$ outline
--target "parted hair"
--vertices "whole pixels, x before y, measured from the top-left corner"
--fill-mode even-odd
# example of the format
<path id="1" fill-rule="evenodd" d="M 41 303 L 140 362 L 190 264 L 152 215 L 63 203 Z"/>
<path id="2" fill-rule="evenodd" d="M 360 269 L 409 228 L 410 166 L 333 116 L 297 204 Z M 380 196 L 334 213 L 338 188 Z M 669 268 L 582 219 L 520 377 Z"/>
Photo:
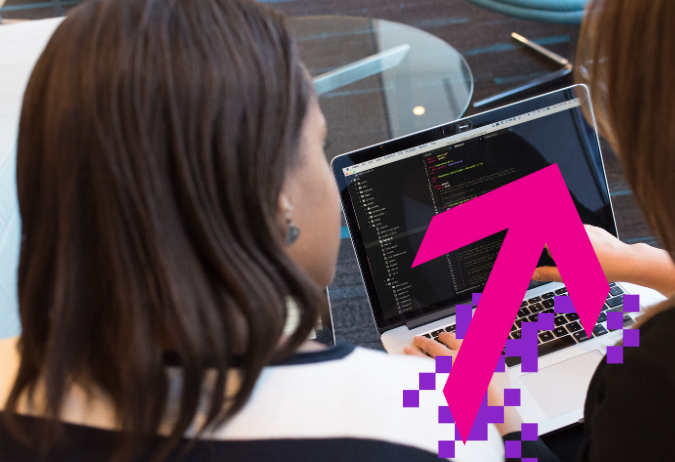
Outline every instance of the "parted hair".
<path id="1" fill-rule="evenodd" d="M 168 377 L 163 357 L 171 351 L 182 366 L 182 383 L 177 414 L 172 419 L 168 437 L 153 453 L 157 461 L 181 447 L 180 439 L 195 420 L 208 371 L 213 374 L 205 421 L 197 426 L 202 431 L 227 422 L 246 402 L 263 367 L 292 353 L 307 338 L 319 315 L 319 289 L 286 255 L 278 218 L 279 195 L 288 169 L 299 160 L 298 143 L 312 90 L 283 16 L 251 0 L 91 0 L 72 10 L 55 32 L 34 69 L 25 94 L 19 130 L 17 169 L 18 196 L 23 227 L 19 271 L 19 305 L 23 331 L 19 341 L 20 367 L 6 407 L 10 415 L 40 391 L 40 413 L 53 420 L 40 439 L 47 447 L 59 439 L 58 423 L 65 397 L 73 384 L 102 391 L 111 401 L 122 440 L 115 460 L 134 458 L 167 418 Z M 289 299 L 297 306 L 300 321 L 290 338 L 283 337 Z M 240 383 L 237 394 L 227 395 L 226 385 L 236 359 Z"/>

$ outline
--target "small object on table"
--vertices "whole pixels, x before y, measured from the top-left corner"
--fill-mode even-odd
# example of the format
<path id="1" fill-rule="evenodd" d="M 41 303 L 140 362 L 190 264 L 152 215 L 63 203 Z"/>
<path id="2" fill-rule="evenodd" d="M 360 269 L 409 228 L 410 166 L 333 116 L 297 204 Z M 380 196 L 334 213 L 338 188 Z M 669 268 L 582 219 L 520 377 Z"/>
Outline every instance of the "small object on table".
<path id="1" fill-rule="evenodd" d="M 533 80 L 522 85 L 477 102 L 473 104 L 473 108 L 488 106 L 529 90 L 537 88 L 549 83 L 561 80 L 573 72 L 573 65 L 565 58 L 539 45 L 516 33 L 512 33 L 511 36 L 522 44 L 550 60 L 562 66 L 559 70 Z"/>

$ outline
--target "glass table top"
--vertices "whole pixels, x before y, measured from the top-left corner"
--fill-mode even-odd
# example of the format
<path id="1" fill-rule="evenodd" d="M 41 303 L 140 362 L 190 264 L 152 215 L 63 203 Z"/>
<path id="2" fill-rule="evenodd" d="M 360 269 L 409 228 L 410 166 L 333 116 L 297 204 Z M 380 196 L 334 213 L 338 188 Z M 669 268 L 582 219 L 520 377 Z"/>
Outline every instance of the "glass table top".
<path id="1" fill-rule="evenodd" d="M 419 131 L 461 118 L 468 106 L 473 92 L 473 80 L 470 68 L 460 53 L 447 43 L 435 36 L 419 29 L 390 21 L 365 18 L 333 16 L 292 17 L 290 24 L 296 37 L 301 58 L 314 79 L 321 106 L 327 120 L 329 132 L 326 145 L 326 154 L 330 158 L 342 153 Z"/>

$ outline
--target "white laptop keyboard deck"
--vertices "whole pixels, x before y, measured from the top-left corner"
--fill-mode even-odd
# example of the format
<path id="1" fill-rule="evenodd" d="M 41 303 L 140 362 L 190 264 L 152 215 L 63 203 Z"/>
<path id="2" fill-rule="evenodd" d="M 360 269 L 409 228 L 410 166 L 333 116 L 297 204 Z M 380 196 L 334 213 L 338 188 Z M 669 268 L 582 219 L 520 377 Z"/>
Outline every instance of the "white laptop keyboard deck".
<path id="1" fill-rule="evenodd" d="M 536 322 L 540 313 L 554 313 L 554 319 L 555 329 L 548 331 L 541 331 L 538 336 L 539 345 L 538 356 L 542 356 L 589 340 L 579 321 L 577 313 L 561 314 L 555 314 L 553 309 L 555 295 L 564 296 L 568 294 L 567 289 L 564 287 L 523 301 L 516 320 L 511 328 L 510 339 L 521 339 L 521 326 L 523 322 Z M 607 316 L 606 311 L 623 311 L 623 297 L 624 291 L 615 283 L 610 283 L 610 292 L 600 314 L 596 325 L 593 330 L 592 337 L 599 337 L 609 333 L 606 327 Z M 456 323 L 424 333 L 421 335 L 439 342 L 438 335 L 444 331 L 451 332 L 456 332 Z M 510 367 L 521 363 L 520 357 L 506 357 L 506 364 Z M 630 326 L 636 321 L 628 314 L 623 314 L 624 327 Z"/>

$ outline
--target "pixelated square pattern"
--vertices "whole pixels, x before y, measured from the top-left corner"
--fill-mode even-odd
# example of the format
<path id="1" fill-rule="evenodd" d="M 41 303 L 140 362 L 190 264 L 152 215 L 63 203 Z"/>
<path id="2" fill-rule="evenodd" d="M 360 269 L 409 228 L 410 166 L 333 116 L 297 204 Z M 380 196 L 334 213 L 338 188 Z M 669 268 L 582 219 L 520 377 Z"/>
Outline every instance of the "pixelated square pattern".
<path id="1" fill-rule="evenodd" d="M 538 438 L 538 423 L 521 423 L 521 441 L 536 441 Z"/>
<path id="2" fill-rule="evenodd" d="M 554 329 L 554 313 L 540 313 L 536 322 L 522 323 L 522 335 L 520 339 L 507 339 L 505 347 L 505 355 L 500 356 L 494 372 L 506 372 L 505 356 L 519 356 L 521 360 L 521 371 L 530 373 L 538 371 L 538 331 Z M 611 346 L 607 347 L 607 363 L 620 365 L 623 361 L 623 347 L 639 347 L 639 329 L 623 329 L 623 313 L 628 312 L 639 312 L 639 295 L 624 295 L 623 299 L 624 303 L 623 312 L 608 312 L 607 328 L 615 330 L 623 330 L 623 345 Z M 419 407 L 419 391 L 424 390 L 436 390 L 435 375 L 440 373 L 449 374 L 452 369 L 452 357 L 445 356 L 435 358 L 435 373 L 419 373 L 419 390 L 403 390 L 403 407 Z M 487 441 L 488 423 L 504 423 L 504 406 L 492 406 L 488 406 L 486 393 L 468 439 L 472 441 Z M 522 423 L 521 428 L 521 441 L 510 441 L 505 442 L 506 458 L 521 458 L 522 441 L 535 441 L 538 437 L 538 427 L 536 423 Z M 481 294 L 472 294 L 472 305 L 456 305 L 456 335 L 460 340 L 465 337 L 472 319 L 472 310 L 479 302 Z M 438 448 L 439 458 L 455 458 L 455 441 L 461 438 L 455 426 L 455 440 L 440 440 Z M 555 313 L 574 313 L 575 309 L 568 296 L 555 296 Z M 521 402 L 520 389 L 504 389 L 504 402 L 505 406 L 520 406 Z M 454 424 L 454 419 L 448 406 L 438 406 L 438 424 Z M 537 458 L 522 458 L 522 462 L 535 462 Z"/>
<path id="3" fill-rule="evenodd" d="M 512 407 L 520 406 L 521 402 L 520 397 L 520 389 L 504 389 L 504 405 Z"/>
<path id="4" fill-rule="evenodd" d="M 624 356 L 623 351 L 625 347 L 639 347 L 640 341 L 639 329 L 625 329 L 623 318 L 625 313 L 638 313 L 640 308 L 639 299 L 639 294 L 622 294 L 622 311 L 611 311 L 607 312 L 607 329 L 611 331 L 622 330 L 623 340 L 622 345 L 608 346 L 607 349 L 606 360 L 608 364 L 622 364 Z M 570 298 L 567 296 L 554 296 L 555 313 L 574 313 L 575 310 Z M 507 356 L 509 354 L 507 349 Z"/>
<path id="5" fill-rule="evenodd" d="M 443 424 L 450 424 L 455 423 L 454 419 L 452 415 L 448 406 L 439 406 L 438 409 L 438 423 Z"/>
<path id="6" fill-rule="evenodd" d="M 505 458 L 521 458 L 521 441 L 515 440 L 505 441 Z"/>
<path id="7" fill-rule="evenodd" d="M 450 373 L 452 368 L 452 356 L 439 356 L 435 358 L 435 369 L 436 373 Z"/>
<path id="8" fill-rule="evenodd" d="M 505 352 L 506 356 L 519 356 L 521 359 L 521 371 L 529 373 L 538 371 L 538 334 L 540 330 L 550 330 L 554 329 L 554 317 L 553 313 L 539 313 L 537 322 L 524 322 L 521 326 L 521 339 L 508 339 L 506 342 L 506 348 Z"/>
<path id="9" fill-rule="evenodd" d="M 439 445 L 438 450 L 439 458 L 455 458 L 455 441 L 449 440 L 451 441 L 439 441 Z"/>
<path id="10" fill-rule="evenodd" d="M 436 390 L 436 373 L 419 373 L 419 390 Z"/>
<path id="11" fill-rule="evenodd" d="M 419 390 L 403 390 L 403 407 L 415 407 L 415 408 L 419 407 Z"/>

